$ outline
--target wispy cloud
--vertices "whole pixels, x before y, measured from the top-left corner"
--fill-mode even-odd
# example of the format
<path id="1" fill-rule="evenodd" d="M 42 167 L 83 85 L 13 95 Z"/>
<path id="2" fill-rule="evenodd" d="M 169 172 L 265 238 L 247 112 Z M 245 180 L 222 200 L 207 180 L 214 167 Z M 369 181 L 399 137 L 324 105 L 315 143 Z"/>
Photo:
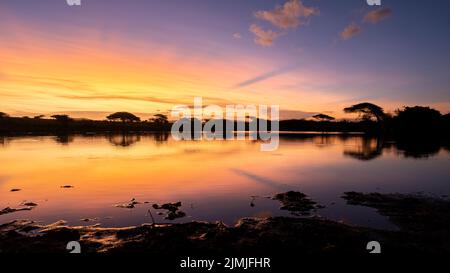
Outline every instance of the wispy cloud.
<path id="1" fill-rule="evenodd" d="M 365 16 L 363 20 L 366 23 L 370 23 L 375 24 L 391 16 L 392 12 L 389 8 L 382 8 L 368 12 Z"/>
<path id="2" fill-rule="evenodd" d="M 108 94 L 102 95 L 67 95 L 61 94 L 63 95 L 54 95 L 61 98 L 81 100 L 122 100 L 141 101 L 153 103 L 158 103 L 174 105 L 188 105 L 192 103 L 192 97 L 176 98 L 170 98 L 147 96 L 138 96 L 116 95 L 112 95 Z M 205 103 L 215 104 L 217 105 L 224 106 L 231 103 L 229 100 L 216 97 L 212 97 L 202 96 Z"/>
<path id="3" fill-rule="evenodd" d="M 363 23 L 376 24 L 381 21 L 391 16 L 392 12 L 389 8 L 380 8 L 369 12 L 363 17 L 362 21 Z M 356 24 L 356 23 L 352 23 L 346 27 L 340 34 L 340 38 L 343 40 L 348 40 L 357 35 L 363 31 L 363 28 Z"/>
<path id="4" fill-rule="evenodd" d="M 249 29 L 255 36 L 254 41 L 257 44 L 263 46 L 272 46 L 276 38 L 280 36 L 280 33 L 270 30 L 265 30 L 263 29 L 259 26 L 255 24 L 252 24 Z"/>
<path id="5" fill-rule="evenodd" d="M 241 39 L 242 37 L 243 36 L 239 33 L 234 33 L 233 36 L 234 39 Z"/>
<path id="6" fill-rule="evenodd" d="M 356 35 L 362 32 L 362 28 L 355 23 L 352 23 L 346 27 L 340 34 L 340 36 L 342 40 L 346 40 L 350 39 Z"/>
<path id="7" fill-rule="evenodd" d="M 187 102 L 185 101 L 180 101 L 168 99 L 153 97 L 137 97 L 121 95 L 70 95 L 60 94 L 62 95 L 57 95 L 58 97 L 63 98 L 69 99 L 86 100 L 124 100 L 143 101 L 156 103 L 175 104 L 181 104 Z"/>
<path id="8" fill-rule="evenodd" d="M 318 113 L 316 112 L 310 112 L 298 110 L 280 110 L 280 120 L 299 119 L 308 118 Z M 326 111 L 322 112 L 325 113 L 325 112 Z"/>
<path id="9" fill-rule="evenodd" d="M 282 29 L 295 28 L 301 25 L 306 23 L 311 16 L 319 14 L 319 10 L 317 8 L 304 6 L 300 0 L 289 0 L 282 6 L 277 6 L 274 10 L 270 11 L 257 11 L 255 14 L 256 17 L 260 19 L 265 20 Z"/>
<path id="10" fill-rule="evenodd" d="M 239 83 L 232 87 L 236 88 L 239 88 L 251 85 L 261 81 L 263 81 L 276 76 L 290 72 L 298 67 L 298 64 L 287 66 L 274 70 L 268 72 L 257 76 Z"/>

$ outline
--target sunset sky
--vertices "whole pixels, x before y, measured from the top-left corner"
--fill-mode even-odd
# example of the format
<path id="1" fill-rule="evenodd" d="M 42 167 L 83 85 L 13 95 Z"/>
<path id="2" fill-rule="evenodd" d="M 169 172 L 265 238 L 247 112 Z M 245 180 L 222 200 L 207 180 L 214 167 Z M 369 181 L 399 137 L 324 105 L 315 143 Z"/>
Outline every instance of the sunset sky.
<path id="1" fill-rule="evenodd" d="M 145 116 L 160 112 L 165 113 L 177 104 L 193 104 L 193 96 L 202 96 L 205 104 L 279 104 L 282 118 L 302 118 L 321 112 L 344 118 L 342 108 L 355 103 L 366 101 L 377 103 L 389 111 L 407 105 L 429 105 L 446 114 L 450 109 L 450 0 L 423 1 L 382 0 L 382 7 L 368 6 L 365 0 L 336 1 L 332 0 L 153 0 L 82 0 L 82 7 L 69 7 L 64 0 L 0 0 L 0 111 L 17 116 L 42 114 L 67 113 L 75 117 L 104 118 L 107 112 L 128 111 Z"/>

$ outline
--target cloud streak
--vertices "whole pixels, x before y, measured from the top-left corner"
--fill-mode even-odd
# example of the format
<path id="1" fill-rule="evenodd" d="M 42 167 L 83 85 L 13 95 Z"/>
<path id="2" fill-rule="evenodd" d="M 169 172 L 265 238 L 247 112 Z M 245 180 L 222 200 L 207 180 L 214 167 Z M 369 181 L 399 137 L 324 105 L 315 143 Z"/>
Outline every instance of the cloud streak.
<path id="1" fill-rule="evenodd" d="M 270 30 L 265 30 L 263 29 L 259 26 L 255 24 L 252 24 L 249 29 L 255 36 L 254 41 L 256 44 L 267 47 L 273 45 L 276 38 L 280 36 L 280 33 Z"/>
<path id="2" fill-rule="evenodd" d="M 389 8 L 379 8 L 381 9 L 374 10 L 367 13 L 363 19 L 363 22 L 368 23 L 374 24 L 378 23 L 383 20 L 391 16 L 392 12 Z"/>
<path id="3" fill-rule="evenodd" d="M 346 27 L 340 34 L 341 39 L 344 40 L 348 40 L 362 32 L 362 28 L 360 27 L 355 23 L 352 23 Z"/>
<path id="4" fill-rule="evenodd" d="M 363 17 L 362 22 L 368 24 L 376 24 L 383 20 L 384 20 L 391 16 L 392 12 L 389 8 L 378 8 L 380 9 L 373 10 L 369 12 Z M 340 34 L 340 38 L 343 40 L 348 40 L 359 34 L 363 31 L 362 27 L 361 27 L 355 23 L 352 23 L 346 27 Z"/>
<path id="5" fill-rule="evenodd" d="M 240 88 L 248 86 L 268 79 L 287 73 L 292 71 L 298 68 L 298 63 L 294 65 L 287 66 L 274 70 L 270 71 L 247 80 L 241 82 L 233 86 L 233 88 Z"/>
<path id="6" fill-rule="evenodd" d="M 184 105 L 191 104 L 193 98 L 187 97 L 184 99 L 175 99 L 159 97 L 147 96 L 138 96 L 116 95 L 55 95 L 58 97 L 67 99 L 86 100 L 124 100 L 139 101 L 143 101 L 153 103 L 158 103 L 174 105 Z M 229 100 L 214 97 L 208 97 L 204 96 L 202 97 L 205 102 L 223 106 L 231 103 Z"/>

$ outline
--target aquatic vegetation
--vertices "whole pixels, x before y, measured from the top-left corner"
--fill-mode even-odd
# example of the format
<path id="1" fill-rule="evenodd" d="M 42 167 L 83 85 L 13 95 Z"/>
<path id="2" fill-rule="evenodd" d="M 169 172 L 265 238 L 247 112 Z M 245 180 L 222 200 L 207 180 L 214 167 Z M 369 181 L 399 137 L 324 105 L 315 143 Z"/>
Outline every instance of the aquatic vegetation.
<path id="1" fill-rule="evenodd" d="M 173 220 L 179 218 L 185 217 L 186 216 L 185 212 L 184 212 L 178 209 L 182 206 L 181 202 L 177 202 L 175 203 L 166 203 L 161 205 L 155 204 L 152 205 L 153 208 L 158 210 L 163 209 L 163 210 L 167 210 L 167 212 L 165 215 L 165 219 L 169 220 Z M 157 213 L 160 215 L 163 215 L 161 214 Z"/>
<path id="2" fill-rule="evenodd" d="M 364 245 L 375 238 L 383 244 L 383 252 L 392 253 L 439 254 L 450 253 L 449 204 L 448 200 L 419 196 L 395 194 L 364 193 L 348 192 L 343 197 L 353 204 L 375 207 L 383 214 L 395 221 L 406 220 L 399 222 L 400 230 L 392 231 L 353 226 L 317 217 L 303 218 L 281 217 L 255 218 L 242 218 L 235 226 L 227 226 L 222 223 L 194 222 L 178 224 L 144 224 L 139 226 L 122 228 L 101 228 L 97 225 L 85 226 L 68 226 L 63 220 L 49 225 L 43 225 L 27 220 L 19 220 L 0 225 L 0 249 L 10 252 L 21 252 L 25 253 L 44 252 L 62 253 L 67 252 L 60 241 L 79 241 L 83 246 L 83 253 L 118 253 L 141 252 L 168 255 L 175 255 L 181 251 L 185 252 L 214 254 L 224 250 L 239 254 L 278 254 L 280 250 L 306 254 L 317 253 L 348 253 L 359 254 L 368 253 Z M 283 200 L 285 208 L 296 210 L 315 207 L 315 203 L 299 192 L 289 192 L 276 195 L 279 200 Z M 180 202 L 158 205 L 154 203 L 153 209 L 164 209 L 175 214 L 181 206 Z M 300 200 L 300 205 L 294 203 Z"/>
<path id="3" fill-rule="evenodd" d="M 281 201 L 282 205 L 280 209 L 289 211 L 294 215 L 301 216 L 310 215 L 312 211 L 323 207 L 316 204 L 317 203 L 308 198 L 304 193 L 293 191 L 289 191 L 287 192 L 277 194 L 271 199 Z"/>
<path id="4" fill-rule="evenodd" d="M 38 206 L 36 203 L 32 202 L 24 202 L 20 205 L 24 206 L 33 207 Z"/>
<path id="5" fill-rule="evenodd" d="M 125 208 L 130 209 L 135 208 L 135 204 L 136 205 L 141 203 L 135 200 L 137 199 L 133 198 L 127 203 L 122 204 L 118 204 L 115 206 L 121 208 Z"/>
<path id="6" fill-rule="evenodd" d="M 16 212 L 20 211 L 24 211 L 33 209 L 33 207 L 17 208 L 13 208 L 7 207 L 1 210 L 0 211 L 0 215 L 2 215 Z"/>
<path id="7" fill-rule="evenodd" d="M 397 193 L 391 194 L 346 192 L 343 197 L 350 204 L 371 207 L 376 209 L 380 214 L 388 217 L 391 221 L 402 229 L 411 232 L 419 232 L 424 233 L 430 231 L 446 230 L 445 234 L 450 228 L 450 200 L 441 198 L 432 197 L 416 194 L 401 194 Z"/>

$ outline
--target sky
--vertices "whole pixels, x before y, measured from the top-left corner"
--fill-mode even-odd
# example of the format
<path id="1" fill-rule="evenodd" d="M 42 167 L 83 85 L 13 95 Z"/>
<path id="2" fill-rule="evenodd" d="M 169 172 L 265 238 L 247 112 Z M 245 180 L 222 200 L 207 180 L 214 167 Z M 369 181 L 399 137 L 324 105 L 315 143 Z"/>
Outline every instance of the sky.
<path id="1" fill-rule="evenodd" d="M 280 105 L 281 118 L 304 118 L 320 112 L 343 118 L 348 116 L 341 111 L 344 107 L 363 101 L 376 103 L 390 113 L 404 106 L 422 105 L 431 106 L 446 114 L 450 109 L 450 0 L 382 0 L 382 6 L 369 6 L 365 0 L 153 0 L 82 0 L 82 6 L 68 6 L 65 0 L 0 0 L 0 111 L 16 116 L 63 113 L 76 117 L 102 119 L 110 112 L 129 111 L 146 118 L 156 113 L 167 113 L 175 105 L 184 104 L 191 105 L 195 96 L 202 96 L 204 105 L 251 104 Z"/>

